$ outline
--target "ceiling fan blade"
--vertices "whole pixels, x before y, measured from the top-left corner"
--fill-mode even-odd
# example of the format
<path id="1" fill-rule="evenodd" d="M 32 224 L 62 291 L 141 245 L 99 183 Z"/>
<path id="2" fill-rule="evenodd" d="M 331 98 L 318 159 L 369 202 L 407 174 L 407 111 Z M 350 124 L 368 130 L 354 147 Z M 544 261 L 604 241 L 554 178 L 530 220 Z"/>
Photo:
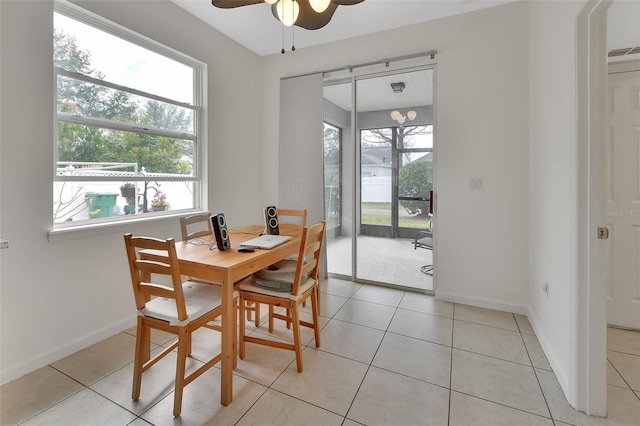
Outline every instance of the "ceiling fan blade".
<path id="1" fill-rule="evenodd" d="M 219 8 L 227 9 L 256 4 L 259 4 L 265 2 L 262 0 L 212 0 L 212 5 Z"/>
<path id="2" fill-rule="evenodd" d="M 332 3 L 335 3 L 339 5 L 346 5 L 344 6 L 350 5 L 354 5 L 362 2 L 365 0 L 331 0 Z"/>

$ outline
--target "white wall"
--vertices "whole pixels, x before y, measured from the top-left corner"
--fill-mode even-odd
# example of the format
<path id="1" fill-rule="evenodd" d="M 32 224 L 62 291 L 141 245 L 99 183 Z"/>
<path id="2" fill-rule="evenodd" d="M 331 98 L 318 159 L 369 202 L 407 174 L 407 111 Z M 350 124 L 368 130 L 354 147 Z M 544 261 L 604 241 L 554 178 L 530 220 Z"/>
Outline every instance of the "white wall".
<path id="1" fill-rule="evenodd" d="M 54 112 L 52 66 L 52 1 L 4 1 L 0 3 L 1 17 L 1 116 L 0 141 L 1 208 L 0 236 L 11 241 L 11 247 L 1 252 L 1 352 L 0 375 L 3 383 L 65 356 L 134 324 L 134 306 L 126 264 L 122 236 L 126 231 L 162 237 L 179 236 L 178 218 L 163 219 L 141 225 L 119 225 L 90 235 L 82 234 L 63 241 L 48 242 L 47 235 L 52 223 L 53 129 Z M 261 105 L 256 101 L 262 97 L 260 58 L 166 1 L 123 2 L 103 1 L 76 1 L 82 6 L 208 64 L 208 124 L 209 172 L 208 188 L 209 210 L 226 213 L 230 227 L 258 222 L 261 216 L 260 189 L 253 183 L 260 178 L 261 123 L 246 119 L 262 116 Z M 256 165 L 256 173 L 238 177 L 238 164 Z"/>
<path id="2" fill-rule="evenodd" d="M 231 227 L 260 221 L 260 207 L 277 202 L 280 77 L 437 49 L 436 171 L 438 228 L 436 237 L 438 297 L 526 314 L 529 305 L 533 324 L 565 391 L 572 375 L 572 339 L 575 329 L 575 102 L 575 18 L 582 2 L 519 2 L 337 43 L 259 58 L 166 1 L 125 2 L 87 1 L 81 5 L 209 64 L 209 209 L 225 212 Z M 53 157 L 53 84 L 51 76 L 51 1 L 4 1 L 0 2 L 1 93 L 0 162 L 0 237 L 11 240 L 11 249 L 1 251 L 0 289 L 1 379 L 3 383 L 101 339 L 133 323 L 133 307 L 122 247 L 122 233 L 129 231 L 161 236 L 178 235 L 177 219 L 166 219 L 139 226 L 118 226 L 95 236 L 51 243 L 46 240 L 51 224 Z M 257 165 L 255 174 L 240 178 L 237 173 L 239 163 Z M 469 178 L 484 178 L 484 191 L 469 191 Z M 552 288 L 548 298 L 540 292 L 541 280 L 549 279 Z"/>
<path id="3" fill-rule="evenodd" d="M 530 2 L 530 37 L 529 48 L 530 54 L 529 153 L 530 219 L 529 226 L 530 276 L 529 301 L 531 322 L 569 402 L 575 405 L 576 289 L 577 240 L 576 215 L 577 198 L 576 73 L 576 18 L 585 2 L 581 1 L 550 2 Z M 541 290 L 545 281 L 549 282 L 549 296 Z"/>
<path id="4" fill-rule="evenodd" d="M 528 294 L 528 105 L 527 4 L 518 2 L 449 18 L 329 44 L 266 57 L 264 110 L 266 118 L 264 182 L 272 181 L 277 174 L 277 154 L 278 131 L 279 77 L 318 71 L 436 49 L 437 77 L 436 133 L 437 227 L 436 241 L 438 297 L 500 309 L 525 313 Z M 473 177 L 484 179 L 484 191 L 470 191 L 469 180 Z M 277 199 L 277 188 L 264 184 L 263 193 L 267 199 Z"/>

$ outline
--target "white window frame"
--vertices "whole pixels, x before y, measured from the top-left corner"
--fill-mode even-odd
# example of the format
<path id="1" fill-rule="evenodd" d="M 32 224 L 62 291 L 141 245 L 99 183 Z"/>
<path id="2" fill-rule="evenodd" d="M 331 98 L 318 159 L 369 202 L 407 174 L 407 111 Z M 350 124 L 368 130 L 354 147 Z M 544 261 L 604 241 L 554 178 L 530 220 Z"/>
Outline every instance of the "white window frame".
<path id="1" fill-rule="evenodd" d="M 103 182 L 110 181 L 119 182 L 126 181 L 135 183 L 147 180 L 193 182 L 193 209 L 171 210 L 164 213 L 126 215 L 74 222 L 54 223 L 49 234 L 49 241 L 68 238 L 59 236 L 75 231 L 108 227 L 120 224 L 143 221 L 151 221 L 169 217 L 180 216 L 201 210 L 206 205 L 205 186 L 207 173 L 206 152 L 207 129 L 206 120 L 206 110 L 207 88 L 206 84 L 207 68 L 206 64 L 158 42 L 65 1 L 54 1 L 54 12 L 56 12 L 137 45 L 143 48 L 181 63 L 193 69 L 194 92 L 192 105 L 73 72 L 54 66 L 53 78 L 54 82 L 54 153 L 57 153 L 58 138 L 57 133 L 58 123 L 65 122 L 167 137 L 194 141 L 193 154 L 193 170 L 191 176 L 173 176 L 169 179 L 155 176 L 151 177 L 93 176 L 69 176 L 57 172 L 58 166 L 57 154 L 54 154 L 54 182 Z M 56 103 L 58 76 L 63 76 L 163 102 L 192 110 L 194 114 L 194 133 L 185 133 L 122 122 L 115 122 L 110 120 L 81 116 L 58 112 Z"/>

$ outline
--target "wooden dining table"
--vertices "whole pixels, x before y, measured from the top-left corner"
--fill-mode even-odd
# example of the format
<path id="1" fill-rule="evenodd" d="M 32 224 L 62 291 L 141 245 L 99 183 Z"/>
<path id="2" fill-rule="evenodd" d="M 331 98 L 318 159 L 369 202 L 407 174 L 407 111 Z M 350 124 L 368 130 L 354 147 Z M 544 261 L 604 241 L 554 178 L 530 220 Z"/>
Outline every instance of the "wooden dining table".
<path id="1" fill-rule="evenodd" d="M 234 363 L 234 344 L 233 339 L 235 334 L 233 328 L 236 323 L 232 318 L 235 314 L 233 301 L 234 283 L 287 257 L 298 253 L 301 239 L 301 225 L 280 224 L 280 235 L 291 235 L 292 239 L 269 250 L 257 249 L 253 252 L 238 252 L 241 243 L 257 237 L 264 231 L 264 226 L 256 225 L 229 230 L 230 249 L 223 251 L 218 251 L 214 236 L 204 237 L 176 243 L 176 250 L 181 274 L 196 278 L 220 283 L 223 312 L 222 319 L 221 402 L 223 406 L 229 405 L 232 401 L 232 383 Z M 153 252 L 148 251 L 143 254 L 146 259 L 151 259 L 155 256 Z"/>

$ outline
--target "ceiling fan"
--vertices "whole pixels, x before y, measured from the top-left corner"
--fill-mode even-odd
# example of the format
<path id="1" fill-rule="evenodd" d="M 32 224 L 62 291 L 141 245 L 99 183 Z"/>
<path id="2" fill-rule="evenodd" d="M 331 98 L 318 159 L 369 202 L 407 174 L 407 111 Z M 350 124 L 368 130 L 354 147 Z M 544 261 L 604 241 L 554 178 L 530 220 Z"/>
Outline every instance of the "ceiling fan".
<path id="1" fill-rule="evenodd" d="M 293 25 L 310 30 L 320 29 L 329 23 L 335 11 L 339 5 L 354 5 L 362 2 L 365 0 L 212 0 L 212 5 L 219 8 L 227 9 L 256 4 L 266 3 L 271 4 L 271 9 L 273 16 L 287 26 Z"/>

